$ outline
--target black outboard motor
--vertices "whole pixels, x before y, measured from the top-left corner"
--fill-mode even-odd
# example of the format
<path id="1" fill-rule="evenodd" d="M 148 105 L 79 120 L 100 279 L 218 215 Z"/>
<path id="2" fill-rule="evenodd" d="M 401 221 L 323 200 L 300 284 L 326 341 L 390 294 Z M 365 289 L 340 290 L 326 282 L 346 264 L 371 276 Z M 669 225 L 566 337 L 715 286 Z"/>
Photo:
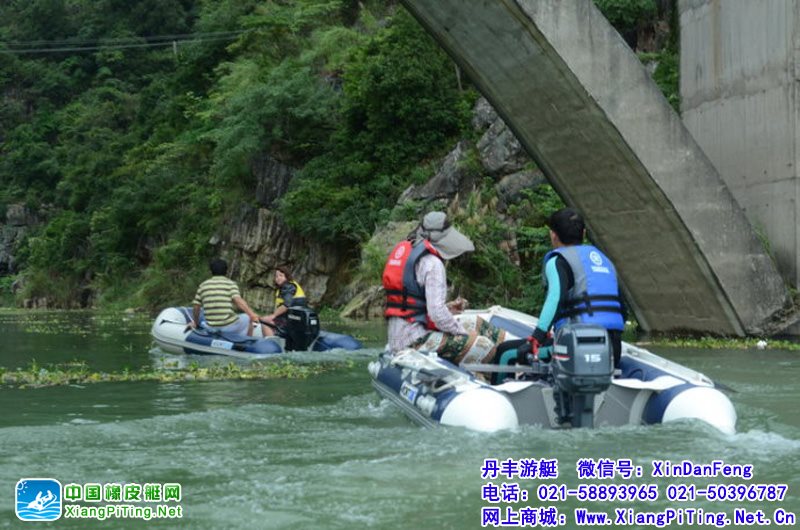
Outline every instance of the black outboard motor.
<path id="1" fill-rule="evenodd" d="M 317 314 L 313 309 L 303 306 L 290 307 L 287 313 L 287 324 L 284 330 L 286 344 L 284 349 L 289 350 L 303 351 L 309 350 L 319 335 L 320 329 L 319 319 Z"/>
<path id="2" fill-rule="evenodd" d="M 594 395 L 604 391 L 610 386 L 613 372 L 613 368 L 610 339 L 605 327 L 589 324 L 569 324 L 561 328 L 555 339 L 551 364 L 554 386 L 554 396 L 557 405 L 556 409 L 560 422 L 570 421 L 573 427 L 593 427 Z"/>

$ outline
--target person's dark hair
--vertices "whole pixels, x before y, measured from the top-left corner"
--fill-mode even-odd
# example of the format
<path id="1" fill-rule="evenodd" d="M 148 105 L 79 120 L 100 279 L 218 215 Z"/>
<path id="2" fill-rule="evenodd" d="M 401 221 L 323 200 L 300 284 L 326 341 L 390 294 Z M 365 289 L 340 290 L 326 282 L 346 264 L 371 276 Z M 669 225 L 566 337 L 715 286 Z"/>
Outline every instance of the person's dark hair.
<path id="1" fill-rule="evenodd" d="M 280 265 L 275 268 L 275 270 L 279 271 L 284 274 L 285 278 L 286 276 L 287 281 L 293 281 L 292 270 L 290 266 L 285 264 L 284 265 Z"/>
<path id="2" fill-rule="evenodd" d="M 549 218 L 547 223 L 549 227 L 558 237 L 561 242 L 566 245 L 577 245 L 582 244 L 585 227 L 584 220 L 578 211 L 572 208 L 564 208 L 553 213 Z"/>
<path id="3" fill-rule="evenodd" d="M 209 263 L 209 267 L 212 274 L 216 276 L 224 276 L 227 274 L 228 266 L 226 261 L 222 259 L 218 258 L 213 258 Z"/>

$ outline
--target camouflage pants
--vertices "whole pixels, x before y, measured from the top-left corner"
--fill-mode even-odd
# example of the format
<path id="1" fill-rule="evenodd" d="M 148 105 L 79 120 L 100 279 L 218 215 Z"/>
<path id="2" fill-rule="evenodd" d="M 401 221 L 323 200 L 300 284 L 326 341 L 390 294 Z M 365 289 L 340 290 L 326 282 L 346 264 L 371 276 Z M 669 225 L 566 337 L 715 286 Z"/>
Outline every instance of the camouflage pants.
<path id="1" fill-rule="evenodd" d="M 433 331 L 414 342 L 410 347 L 423 351 L 436 351 L 439 356 L 456 364 L 467 363 L 493 363 L 497 345 L 505 339 L 506 332 L 493 326 L 488 322 L 479 317 L 475 317 L 471 319 L 463 319 L 462 323 L 467 331 L 468 335 L 455 335 L 438 331 Z"/>

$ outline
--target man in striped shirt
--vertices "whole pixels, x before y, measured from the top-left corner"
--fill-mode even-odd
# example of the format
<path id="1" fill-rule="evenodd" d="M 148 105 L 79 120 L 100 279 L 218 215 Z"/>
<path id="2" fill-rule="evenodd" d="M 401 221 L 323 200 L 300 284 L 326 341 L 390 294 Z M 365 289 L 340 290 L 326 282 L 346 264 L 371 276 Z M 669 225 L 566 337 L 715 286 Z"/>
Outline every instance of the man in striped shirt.
<path id="1" fill-rule="evenodd" d="M 253 334 L 251 322 L 258 322 L 259 317 L 241 296 L 237 284 L 226 277 L 227 271 L 227 264 L 223 259 L 215 258 L 209 264 L 212 277 L 201 283 L 196 293 L 193 303 L 193 320 L 189 325 L 194 329 L 199 321 L 201 306 L 204 311 L 206 324 L 221 331 L 249 335 Z M 239 308 L 244 314 L 238 314 L 234 311 L 234 307 Z"/>

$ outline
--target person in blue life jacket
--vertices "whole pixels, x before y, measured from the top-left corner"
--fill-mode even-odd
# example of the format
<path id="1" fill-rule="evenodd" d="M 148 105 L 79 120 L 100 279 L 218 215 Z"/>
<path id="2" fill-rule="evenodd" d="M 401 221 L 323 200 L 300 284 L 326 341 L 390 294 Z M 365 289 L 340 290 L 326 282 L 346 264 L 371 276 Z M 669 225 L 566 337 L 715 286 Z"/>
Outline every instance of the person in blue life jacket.
<path id="1" fill-rule="evenodd" d="M 543 281 L 546 291 L 546 295 L 536 328 L 530 337 L 516 341 L 508 341 L 498 348 L 498 358 L 502 357 L 501 363 L 508 360 L 509 355 L 516 356 L 518 364 L 524 362 L 535 350 L 539 361 L 549 362 L 552 351 L 552 339 L 549 333 L 551 326 L 555 335 L 566 323 L 587 323 L 600 325 L 606 328 L 610 338 L 615 369 L 619 367 L 621 355 L 621 340 L 625 319 L 625 309 L 621 299 L 615 267 L 609 258 L 595 246 L 582 244 L 585 237 L 585 226 L 583 218 L 574 208 L 564 208 L 552 214 L 548 220 L 549 233 L 553 249 L 544 256 L 543 263 Z"/>
<path id="2" fill-rule="evenodd" d="M 276 286 L 273 312 L 266 316 L 260 318 L 262 325 L 262 333 L 266 336 L 281 335 L 288 324 L 288 319 L 287 314 L 290 307 L 303 307 L 307 305 L 305 292 L 298 282 L 293 278 L 291 268 L 287 265 L 279 265 L 274 272 L 274 281 Z"/>

